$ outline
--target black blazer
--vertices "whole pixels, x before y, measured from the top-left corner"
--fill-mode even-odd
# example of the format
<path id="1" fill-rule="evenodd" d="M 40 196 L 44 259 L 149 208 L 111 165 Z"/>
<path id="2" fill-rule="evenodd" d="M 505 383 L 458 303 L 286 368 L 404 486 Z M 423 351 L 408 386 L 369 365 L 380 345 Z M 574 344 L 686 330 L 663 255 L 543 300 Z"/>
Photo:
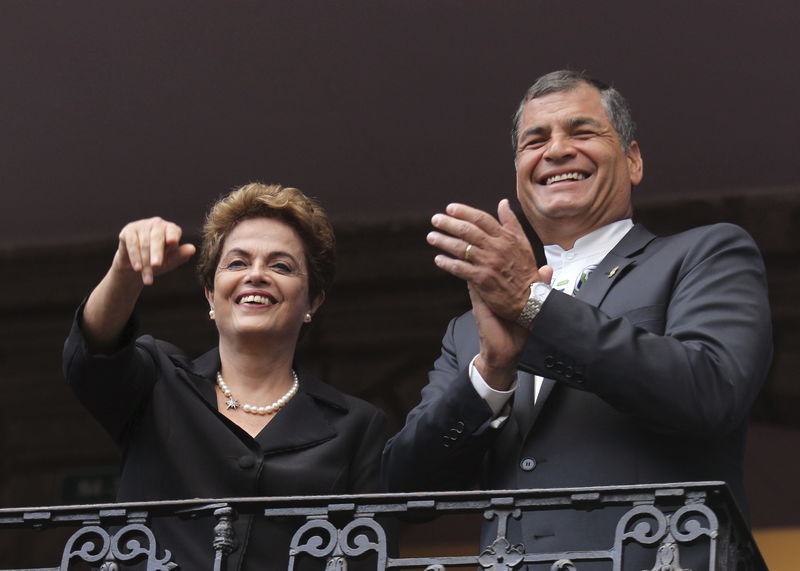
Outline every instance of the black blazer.
<path id="1" fill-rule="evenodd" d="M 76 318 L 64 348 L 64 374 L 80 400 L 123 448 L 123 463 L 118 495 L 120 502 L 191 498 L 244 497 L 363 493 L 377 492 L 379 456 L 386 439 L 385 416 L 372 405 L 343 393 L 300 371 L 300 390 L 255 439 L 217 411 L 214 378 L 221 365 L 217 348 L 192 361 L 177 348 L 146 335 L 133 342 L 135 325 L 128 326 L 125 344 L 114 355 L 90 355 Z M 231 554 L 229 569 L 272 569 L 286 571 L 290 537 L 297 522 L 267 521 L 263 518 L 240 517 L 234 524 L 240 547 Z M 182 569 L 207 569 L 213 561 L 213 521 L 155 521 L 153 528 L 162 546 L 171 550 Z"/>
<path id="2" fill-rule="evenodd" d="M 489 426 L 493 414 L 469 382 L 467 366 L 480 349 L 474 319 L 469 312 L 451 321 L 428 385 L 423 389 L 421 402 L 408 416 L 406 425 L 388 444 L 383 457 L 382 477 L 391 491 L 434 489 L 517 489 L 715 480 L 726 480 L 743 509 L 745 505 L 742 464 L 746 416 L 766 374 L 771 358 L 771 326 L 763 263 L 753 240 L 736 225 L 718 224 L 659 239 L 637 224 L 596 268 L 575 298 L 552 291 L 538 315 L 519 363 L 520 385 L 512 401 L 510 417 L 499 430 Z M 609 548 L 607 513 L 587 514 L 575 520 L 570 513 L 512 522 L 509 534 L 535 552 L 577 547 Z M 546 377 L 535 405 L 532 396 L 533 373 Z M 486 532 L 483 545 L 491 544 L 493 529 Z"/>

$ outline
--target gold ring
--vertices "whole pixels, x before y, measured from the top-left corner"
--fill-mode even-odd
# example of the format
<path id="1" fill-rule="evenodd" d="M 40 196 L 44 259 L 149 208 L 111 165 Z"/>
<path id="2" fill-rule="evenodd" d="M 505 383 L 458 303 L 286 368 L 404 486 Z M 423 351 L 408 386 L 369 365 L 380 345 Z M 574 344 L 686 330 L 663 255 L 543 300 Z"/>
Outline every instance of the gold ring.
<path id="1" fill-rule="evenodd" d="M 473 246 L 472 244 L 467 244 L 464 254 L 464 260 L 468 262 L 470 261 L 470 253 Z"/>

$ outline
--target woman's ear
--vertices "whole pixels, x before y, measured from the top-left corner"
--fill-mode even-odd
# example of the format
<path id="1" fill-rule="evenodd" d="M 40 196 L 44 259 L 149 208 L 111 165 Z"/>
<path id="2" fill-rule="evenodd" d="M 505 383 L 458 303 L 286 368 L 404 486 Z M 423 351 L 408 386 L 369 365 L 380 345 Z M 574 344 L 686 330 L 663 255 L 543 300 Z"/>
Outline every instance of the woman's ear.
<path id="1" fill-rule="evenodd" d="M 323 303 L 326 297 L 325 292 L 323 291 L 317 295 L 315 299 L 311 301 L 309 312 L 313 315 L 319 308 Z"/>

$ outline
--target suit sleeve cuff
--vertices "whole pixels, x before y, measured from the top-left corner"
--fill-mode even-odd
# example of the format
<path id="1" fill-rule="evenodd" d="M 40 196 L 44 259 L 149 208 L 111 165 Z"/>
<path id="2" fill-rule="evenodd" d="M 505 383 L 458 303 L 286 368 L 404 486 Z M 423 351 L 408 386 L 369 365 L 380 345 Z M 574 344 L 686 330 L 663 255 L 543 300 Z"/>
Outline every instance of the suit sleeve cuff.
<path id="1" fill-rule="evenodd" d="M 499 391 L 489 386 L 485 381 L 475 366 L 477 355 L 470 361 L 469 368 L 469 376 L 471 383 L 480 397 L 485 401 L 492 411 L 494 419 L 491 423 L 493 427 L 497 428 L 508 418 L 509 408 L 508 404 L 518 385 L 518 379 L 516 375 L 509 389 L 505 391 Z"/>

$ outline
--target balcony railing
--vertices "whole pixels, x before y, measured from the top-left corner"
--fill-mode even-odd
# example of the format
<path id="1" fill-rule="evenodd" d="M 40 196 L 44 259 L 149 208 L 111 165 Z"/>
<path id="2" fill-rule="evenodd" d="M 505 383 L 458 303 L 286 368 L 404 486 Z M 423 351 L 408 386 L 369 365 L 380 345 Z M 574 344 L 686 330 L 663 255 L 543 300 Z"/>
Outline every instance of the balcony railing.
<path id="1" fill-rule="evenodd" d="M 681 571 L 681 558 L 689 549 L 703 551 L 708 570 L 763 570 L 767 569 L 726 487 L 717 481 L 666 485 L 533 490 L 265 498 L 221 499 L 4 509 L 0 510 L 0 533 L 20 533 L 12 530 L 61 529 L 66 540 L 60 544 L 50 567 L 25 567 L 42 571 L 80 569 L 121 570 L 135 564 L 152 571 L 183 569 L 174 559 L 169 545 L 161 545 L 149 526 L 160 517 L 172 516 L 188 519 L 213 518 L 213 532 L 207 537 L 215 555 L 206 569 L 222 571 L 240 543 L 234 532 L 233 519 L 247 514 L 299 522 L 288 548 L 288 571 L 293 571 L 300 562 L 317 561 L 320 569 L 345 571 L 356 561 L 372 571 L 420 569 L 442 571 L 457 569 L 481 569 L 504 571 L 519 569 L 579 570 L 590 564 L 614 571 L 628 569 L 625 559 L 632 548 L 649 561 L 647 570 Z M 541 553 L 508 537 L 509 523 L 524 517 L 542 517 L 563 510 L 575 510 L 577 516 L 609 509 L 622 514 L 608 531 L 608 545 L 601 549 L 588 549 L 578 544 L 563 552 Z M 479 514 L 494 525 L 491 539 L 479 546 L 476 518 L 466 520 L 476 529 L 468 530 L 476 539 L 474 553 L 403 556 L 414 549 L 400 541 L 398 557 L 395 552 L 395 533 L 387 530 L 386 521 L 400 521 L 404 527 L 455 514 Z M 22 556 L 36 548 L 22 542 L 16 546 Z"/>

